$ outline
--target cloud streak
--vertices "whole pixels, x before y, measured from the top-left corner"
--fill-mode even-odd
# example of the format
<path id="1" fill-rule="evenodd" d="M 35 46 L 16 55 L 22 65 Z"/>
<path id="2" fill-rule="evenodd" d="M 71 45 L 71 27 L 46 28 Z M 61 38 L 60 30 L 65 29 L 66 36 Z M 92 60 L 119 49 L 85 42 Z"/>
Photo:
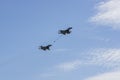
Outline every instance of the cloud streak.
<path id="1" fill-rule="evenodd" d="M 96 23 L 104 25 L 113 25 L 111 27 L 115 29 L 119 29 L 118 28 L 120 29 L 120 25 L 119 27 L 120 23 L 120 0 L 106 0 L 108 1 L 103 1 L 99 3 L 96 7 L 97 11 L 96 15 L 95 15 L 92 17 L 91 17 L 90 21 Z"/>
<path id="2" fill-rule="evenodd" d="M 68 71 L 70 71 L 78 69 L 81 64 L 81 61 L 80 60 L 76 60 L 74 61 L 63 63 L 62 63 L 56 66 L 59 70 Z"/>
<path id="3" fill-rule="evenodd" d="M 120 61 L 120 49 L 115 49 L 117 48 L 111 49 L 113 48 L 109 49 L 100 48 L 98 49 L 93 49 L 87 52 L 85 58 L 83 60 L 79 59 L 73 61 L 65 62 L 62 63 L 55 66 L 57 69 L 58 70 L 63 71 L 67 71 L 65 72 L 70 71 L 72 71 L 78 69 L 83 65 L 86 66 L 90 66 L 90 65 L 94 66 L 94 65 L 103 67 L 107 69 L 114 70 L 120 70 L 120 63 L 119 65 Z"/>
<path id="4" fill-rule="evenodd" d="M 115 48 L 111 49 L 113 48 L 104 49 L 106 48 L 100 48 L 96 49 L 92 49 L 88 51 L 85 53 L 83 53 L 87 56 L 84 56 L 85 58 L 81 60 L 81 59 L 78 58 L 78 59 L 70 61 L 60 63 L 55 65 L 51 68 L 49 66 L 49 71 L 42 73 L 37 77 L 44 78 L 50 78 L 60 75 L 58 74 L 63 74 L 67 72 L 71 72 L 76 71 L 79 69 L 83 69 L 81 68 L 86 69 L 82 66 L 88 66 L 86 67 L 93 66 L 100 67 L 102 68 L 98 71 L 100 71 L 100 75 L 96 75 L 85 79 L 86 80 L 120 80 L 120 72 L 117 71 L 120 71 L 120 49 Z M 115 71 L 114 72 L 110 72 L 111 71 Z M 110 71 L 108 72 L 106 71 Z M 108 73 L 105 73 L 106 72 Z"/>
<path id="5" fill-rule="evenodd" d="M 116 68 L 117 70 L 119 66 L 120 68 L 120 63 L 119 65 L 120 61 L 120 49 L 96 49 L 90 52 L 89 60 L 90 58 L 90 63 L 98 65 L 101 65 L 105 67 L 114 68 L 115 69 Z"/>
<path id="6" fill-rule="evenodd" d="M 98 75 L 85 79 L 86 80 L 120 80 L 120 72 L 110 72 L 106 73 L 103 74 L 99 75 Z"/>

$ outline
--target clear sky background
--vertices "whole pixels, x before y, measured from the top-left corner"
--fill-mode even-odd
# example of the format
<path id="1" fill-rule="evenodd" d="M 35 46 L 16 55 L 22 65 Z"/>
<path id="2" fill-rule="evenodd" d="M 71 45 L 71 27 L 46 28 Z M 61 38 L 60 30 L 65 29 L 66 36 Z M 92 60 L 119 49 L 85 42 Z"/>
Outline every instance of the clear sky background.
<path id="1" fill-rule="evenodd" d="M 0 80 L 120 80 L 120 42 L 119 44 L 120 39 L 119 34 L 120 36 L 120 5 L 119 7 L 120 1 L 118 0 L 57 0 L 59 1 L 53 0 L 0 0 Z M 58 30 L 68 28 L 69 26 L 73 27 L 72 33 L 68 35 L 59 38 Z M 38 49 L 38 46 L 42 45 L 46 45 L 48 44 L 53 44 L 50 51 L 43 51 Z M 60 39 L 55 43 L 52 42 L 58 38 Z"/>

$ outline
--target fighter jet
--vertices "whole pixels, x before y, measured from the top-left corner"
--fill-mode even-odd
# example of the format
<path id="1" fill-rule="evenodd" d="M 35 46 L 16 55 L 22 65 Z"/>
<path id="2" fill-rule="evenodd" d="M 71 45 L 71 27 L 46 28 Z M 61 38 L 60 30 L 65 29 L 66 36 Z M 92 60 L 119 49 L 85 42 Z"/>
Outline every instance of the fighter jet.
<path id="1" fill-rule="evenodd" d="M 39 46 L 39 49 L 41 49 L 45 51 L 48 50 L 50 50 L 50 47 L 53 45 L 48 45 L 46 46 Z"/>
<path id="2" fill-rule="evenodd" d="M 73 28 L 71 27 L 68 28 L 64 30 L 59 30 L 59 32 L 57 33 L 65 35 L 67 34 L 70 34 L 72 32 L 70 30 Z"/>

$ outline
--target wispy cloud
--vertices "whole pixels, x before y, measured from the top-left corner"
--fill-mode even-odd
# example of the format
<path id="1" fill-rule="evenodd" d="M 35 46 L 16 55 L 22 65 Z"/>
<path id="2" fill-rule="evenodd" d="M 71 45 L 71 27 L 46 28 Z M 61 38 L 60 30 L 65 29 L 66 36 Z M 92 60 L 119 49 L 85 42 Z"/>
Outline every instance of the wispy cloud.
<path id="1" fill-rule="evenodd" d="M 94 49 L 96 50 L 92 50 L 90 53 L 90 57 L 89 55 L 90 62 L 89 63 L 98 65 L 102 65 L 102 66 L 111 68 L 114 69 L 112 68 L 117 69 L 118 69 L 119 66 L 120 68 L 120 63 L 119 65 L 120 61 L 120 49 Z"/>
<path id="2" fill-rule="evenodd" d="M 74 61 L 62 63 L 56 66 L 59 70 L 68 71 L 70 71 L 78 69 L 81 64 L 81 61 L 80 60 L 76 60 Z"/>
<path id="3" fill-rule="evenodd" d="M 42 73 L 36 77 L 41 78 L 49 78 L 57 76 L 59 76 L 57 75 L 62 73 L 63 75 L 63 72 L 68 72 L 76 70 L 80 67 L 81 63 L 81 61 L 79 60 L 75 60 L 73 61 L 61 63 L 57 65 L 53 66 L 54 67 L 50 69 L 50 71 L 43 73 Z M 51 72 L 51 70 L 52 70 L 52 71 Z"/>
<path id="4" fill-rule="evenodd" d="M 86 80 L 120 80 L 120 72 L 110 72 L 106 73 L 103 74 L 99 75 L 98 75 L 85 79 Z"/>
<path id="5" fill-rule="evenodd" d="M 88 67 L 92 65 L 93 66 L 97 66 L 104 67 L 102 68 L 106 70 L 104 72 L 111 71 L 120 71 L 120 49 L 114 48 L 115 49 L 110 48 L 106 49 L 107 48 L 97 48 L 99 49 L 95 49 L 87 50 L 88 51 L 84 54 L 87 56 L 84 56 L 85 58 L 81 60 L 80 58 L 70 61 L 66 61 L 65 63 L 65 61 L 55 65 L 52 67 L 50 68 L 49 66 L 50 71 L 48 71 L 44 73 L 43 73 L 39 76 L 43 78 L 49 77 L 53 77 L 58 75 L 59 74 L 63 74 L 65 72 L 72 72 L 81 68 L 82 67 L 83 69 L 83 66 L 88 66 Z M 89 78 L 85 80 L 119 80 L 118 79 L 118 75 L 117 78 L 117 79 L 112 78 L 110 79 L 109 78 L 104 79 L 107 74 L 107 77 L 109 76 L 108 75 L 113 74 L 117 75 L 115 73 L 105 73 L 105 74 L 94 76 L 96 77 Z M 120 72 L 119 74 L 117 73 L 119 76 Z M 103 73 L 103 72 L 99 72 L 102 73 Z M 116 77 L 115 75 L 114 77 Z M 102 78 L 99 78 L 100 77 Z"/>
<path id="6" fill-rule="evenodd" d="M 115 29 L 116 29 L 120 28 L 120 26 L 117 25 L 120 25 L 120 0 L 106 0 L 101 2 L 96 6 L 97 12 L 97 14 L 93 16 L 90 20 L 91 21 L 99 24 L 106 25 L 113 25 L 111 27 Z"/>
<path id="7" fill-rule="evenodd" d="M 103 37 L 93 36 L 95 37 L 90 37 L 90 39 L 102 41 L 107 42 L 111 41 L 109 40 L 111 39 Z"/>
<path id="8" fill-rule="evenodd" d="M 87 53 L 84 60 L 78 59 L 73 61 L 61 63 L 62 64 L 57 65 L 57 69 L 64 71 L 72 71 L 78 69 L 83 65 L 86 66 L 92 65 L 95 66 L 93 65 L 101 66 L 107 68 L 111 70 L 120 70 L 120 63 L 119 65 L 120 61 L 120 49 L 112 48 L 114 49 L 110 48 L 112 49 L 108 48 L 108 49 L 101 48 L 97 49 L 93 49 L 87 52 Z"/>

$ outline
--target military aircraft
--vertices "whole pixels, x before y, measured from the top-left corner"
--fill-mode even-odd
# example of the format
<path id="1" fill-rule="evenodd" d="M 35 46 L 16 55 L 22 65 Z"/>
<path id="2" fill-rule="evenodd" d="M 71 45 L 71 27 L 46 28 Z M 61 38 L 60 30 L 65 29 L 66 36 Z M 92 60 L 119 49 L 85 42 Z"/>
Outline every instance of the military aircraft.
<path id="1" fill-rule="evenodd" d="M 53 45 L 48 45 L 46 46 L 39 46 L 39 49 L 41 49 L 45 51 L 48 50 L 50 50 L 50 47 Z"/>
<path id="2" fill-rule="evenodd" d="M 68 28 L 63 30 L 59 30 L 58 34 L 63 34 L 61 35 L 60 35 L 57 39 L 53 41 L 54 43 L 59 39 L 60 39 L 61 36 L 64 35 L 70 34 L 71 33 L 70 29 L 71 31 L 72 27 L 68 27 Z M 39 49 L 44 50 L 42 51 L 50 50 L 50 47 L 53 45 L 50 44 L 45 46 L 40 45 L 42 46 L 39 46 Z"/>
<path id="3" fill-rule="evenodd" d="M 59 32 L 57 33 L 65 35 L 67 34 L 70 34 L 72 32 L 70 30 L 73 28 L 71 27 L 68 28 L 64 30 L 59 30 Z"/>

